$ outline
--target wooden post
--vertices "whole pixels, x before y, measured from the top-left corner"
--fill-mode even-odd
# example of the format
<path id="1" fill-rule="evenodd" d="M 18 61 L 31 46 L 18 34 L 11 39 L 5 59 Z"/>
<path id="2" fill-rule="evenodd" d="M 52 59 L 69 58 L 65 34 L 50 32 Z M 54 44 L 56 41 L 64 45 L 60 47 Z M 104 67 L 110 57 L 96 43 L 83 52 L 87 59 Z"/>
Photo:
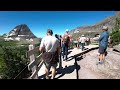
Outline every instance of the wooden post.
<path id="1" fill-rule="evenodd" d="M 60 51 L 59 60 L 59 68 L 62 68 L 62 58 L 61 60 L 62 56 L 62 51 Z"/>
<path id="2" fill-rule="evenodd" d="M 75 55 L 74 59 L 75 57 L 75 61 L 76 71 L 76 78 L 79 79 L 78 69 L 77 58 Z"/>
<path id="3" fill-rule="evenodd" d="M 35 58 L 34 52 L 30 57 L 30 62 L 31 62 L 36 59 Z M 35 48 L 34 47 L 33 45 L 29 45 L 29 51 Z M 34 66 L 32 69 L 32 73 L 36 70 L 37 66 Z M 38 79 L 38 73 L 35 78 L 33 79 Z"/>

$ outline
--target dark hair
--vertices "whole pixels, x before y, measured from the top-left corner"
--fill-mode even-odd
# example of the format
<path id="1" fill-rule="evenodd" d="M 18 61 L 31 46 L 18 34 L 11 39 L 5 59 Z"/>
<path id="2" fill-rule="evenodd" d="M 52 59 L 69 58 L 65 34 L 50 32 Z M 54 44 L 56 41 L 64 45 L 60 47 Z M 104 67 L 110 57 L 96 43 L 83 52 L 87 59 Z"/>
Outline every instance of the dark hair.
<path id="1" fill-rule="evenodd" d="M 55 34 L 55 36 L 59 41 L 60 38 L 58 34 Z"/>
<path id="2" fill-rule="evenodd" d="M 48 33 L 51 35 L 53 35 L 53 31 L 50 29 L 48 29 L 47 32 Z"/>
<path id="3" fill-rule="evenodd" d="M 55 34 L 55 37 L 58 38 L 58 36 L 59 35 Z"/>

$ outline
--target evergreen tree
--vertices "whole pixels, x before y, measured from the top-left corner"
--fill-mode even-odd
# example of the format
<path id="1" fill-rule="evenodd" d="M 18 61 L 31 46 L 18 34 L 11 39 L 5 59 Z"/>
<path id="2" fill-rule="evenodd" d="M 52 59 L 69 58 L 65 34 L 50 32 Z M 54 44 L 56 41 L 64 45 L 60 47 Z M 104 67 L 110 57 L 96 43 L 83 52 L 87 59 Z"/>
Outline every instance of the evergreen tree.
<path id="1" fill-rule="evenodd" d="M 120 44 L 120 19 L 116 18 L 115 25 L 113 29 L 112 28 L 112 33 L 110 34 L 111 40 L 110 45 L 111 43 L 111 47 L 112 46 Z"/>
<path id="2" fill-rule="evenodd" d="M 0 75 L 2 79 L 12 79 L 16 77 L 16 79 L 18 79 L 27 78 L 28 77 L 28 73 L 29 74 L 32 72 L 28 71 L 27 67 L 26 67 L 29 62 L 29 61 L 26 56 L 26 51 L 28 51 L 28 46 L 20 47 L 16 46 L 14 42 L 1 42 L 0 45 Z M 25 69 L 24 70 L 24 71 L 21 70 Z M 22 72 L 22 73 L 19 72 L 23 71 Z"/>

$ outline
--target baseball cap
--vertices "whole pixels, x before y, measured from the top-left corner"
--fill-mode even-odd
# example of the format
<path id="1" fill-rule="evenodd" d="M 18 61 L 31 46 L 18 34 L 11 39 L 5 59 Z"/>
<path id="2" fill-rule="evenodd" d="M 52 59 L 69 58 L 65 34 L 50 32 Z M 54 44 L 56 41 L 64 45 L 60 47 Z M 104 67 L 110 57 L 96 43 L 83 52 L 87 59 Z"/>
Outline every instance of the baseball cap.
<path id="1" fill-rule="evenodd" d="M 103 26 L 102 30 L 103 29 L 104 30 L 108 30 L 108 27 L 107 26 Z"/>
<path id="2" fill-rule="evenodd" d="M 66 29 L 66 33 L 67 32 L 70 30 Z"/>

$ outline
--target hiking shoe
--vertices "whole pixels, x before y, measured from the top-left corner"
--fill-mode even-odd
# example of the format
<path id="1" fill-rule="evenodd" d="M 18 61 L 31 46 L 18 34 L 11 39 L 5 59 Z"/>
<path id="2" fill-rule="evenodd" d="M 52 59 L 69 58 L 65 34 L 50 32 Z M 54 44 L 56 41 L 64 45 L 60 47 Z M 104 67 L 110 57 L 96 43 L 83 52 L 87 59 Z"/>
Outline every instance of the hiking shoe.
<path id="1" fill-rule="evenodd" d="M 50 79 L 50 77 L 48 76 L 46 76 L 45 79 Z"/>
<path id="2" fill-rule="evenodd" d="M 100 61 L 95 64 L 97 65 L 101 62 Z"/>
<path id="3" fill-rule="evenodd" d="M 96 65 L 100 64 L 104 64 L 104 61 L 98 61 L 96 64 Z"/>
<path id="4" fill-rule="evenodd" d="M 99 64 L 104 64 L 104 61 L 100 61 Z"/>

